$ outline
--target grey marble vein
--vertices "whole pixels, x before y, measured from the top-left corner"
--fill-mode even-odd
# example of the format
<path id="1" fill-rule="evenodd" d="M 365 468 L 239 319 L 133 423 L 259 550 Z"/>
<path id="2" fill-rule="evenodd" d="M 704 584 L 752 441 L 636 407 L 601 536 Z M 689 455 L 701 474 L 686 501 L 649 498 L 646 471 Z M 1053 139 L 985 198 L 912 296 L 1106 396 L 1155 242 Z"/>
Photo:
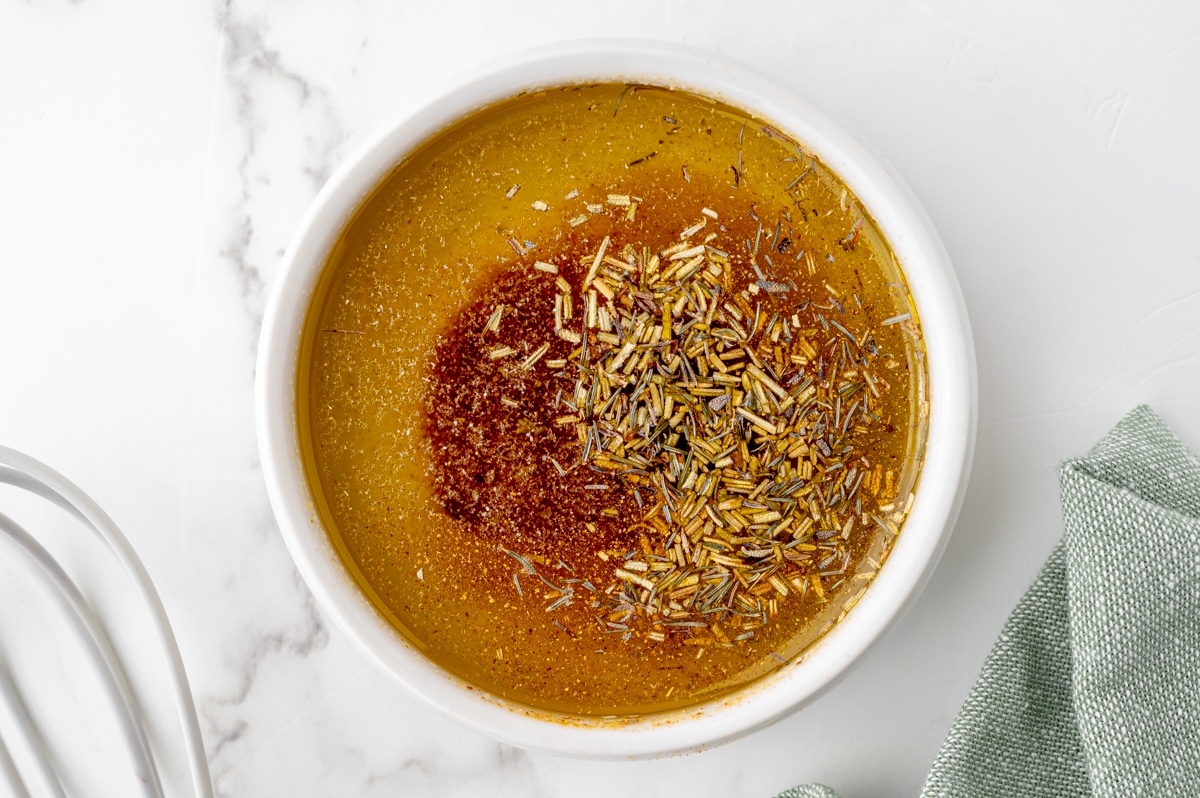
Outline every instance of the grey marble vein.
<path id="1" fill-rule="evenodd" d="M 304 208 L 333 172 L 338 147 L 345 138 L 333 99 L 325 89 L 290 63 L 287 54 L 269 44 L 269 18 L 266 12 L 257 13 L 232 0 L 217 3 L 214 12 L 221 43 L 220 74 L 230 94 L 232 121 L 240 138 L 241 152 L 236 164 L 237 188 L 229 209 L 230 221 L 218 254 L 236 275 L 243 305 L 256 333 L 261 325 L 266 289 L 278 268 L 283 248 Z M 299 207 L 294 196 L 280 197 L 298 174 L 305 179 Z M 299 147 L 270 147 L 266 140 L 275 138 Z M 302 154 L 298 160 L 287 156 L 298 149 Z M 286 103 L 269 102 L 282 96 Z"/>
<path id="2" fill-rule="evenodd" d="M 491 746 L 490 755 L 468 767 L 449 750 L 432 751 L 407 757 L 394 766 L 367 774 L 363 780 L 364 790 L 384 794 L 389 790 L 401 790 L 420 786 L 436 788 L 440 784 L 459 788 L 476 783 L 481 791 L 493 792 L 502 789 L 501 784 L 521 784 L 520 794 L 529 798 L 548 798 L 553 794 L 539 780 L 536 766 L 530 754 L 520 749 L 498 743 Z"/>
<path id="3" fill-rule="evenodd" d="M 237 664 L 239 674 L 237 686 L 223 696 L 210 698 L 201 705 L 201 714 L 206 727 L 206 737 L 210 760 L 214 763 L 214 781 L 218 794 L 222 794 L 220 788 L 221 777 L 226 775 L 242 758 L 230 755 L 230 749 L 245 736 L 250 723 L 244 706 L 259 682 L 260 668 L 268 658 L 279 656 L 303 660 L 329 644 L 329 632 L 312 595 L 302 583 L 298 573 L 293 571 L 293 580 L 296 584 L 296 593 L 301 603 L 303 615 L 299 626 L 252 631 L 252 643 Z"/>

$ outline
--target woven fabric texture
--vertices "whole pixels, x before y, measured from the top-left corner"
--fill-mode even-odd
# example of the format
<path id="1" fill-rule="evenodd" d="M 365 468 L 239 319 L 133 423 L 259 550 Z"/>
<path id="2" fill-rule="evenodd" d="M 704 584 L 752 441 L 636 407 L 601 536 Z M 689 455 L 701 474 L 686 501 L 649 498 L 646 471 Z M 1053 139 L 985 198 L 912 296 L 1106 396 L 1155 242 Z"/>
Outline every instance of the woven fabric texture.
<path id="1" fill-rule="evenodd" d="M 800 785 L 789 789 L 779 794 L 778 798 L 838 798 L 837 793 L 833 790 L 820 784 L 808 784 L 806 785 Z"/>
<path id="2" fill-rule="evenodd" d="M 1147 406 L 1132 411 L 1086 456 L 1063 463 L 1060 472 L 1065 535 L 1007 622 L 935 760 L 922 794 L 927 797 L 1008 798 L 1012 796 L 1200 796 L 1200 463 Z M 783 792 L 779 798 L 833 798 L 834 792 L 816 784 Z"/>

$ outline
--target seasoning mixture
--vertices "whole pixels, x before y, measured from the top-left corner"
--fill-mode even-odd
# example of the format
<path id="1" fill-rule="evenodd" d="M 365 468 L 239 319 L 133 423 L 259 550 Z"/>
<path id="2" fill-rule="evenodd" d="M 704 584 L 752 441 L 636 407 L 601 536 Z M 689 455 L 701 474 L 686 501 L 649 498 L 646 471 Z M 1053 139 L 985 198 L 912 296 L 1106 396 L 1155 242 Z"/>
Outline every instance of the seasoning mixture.
<path id="1" fill-rule="evenodd" d="M 619 715 L 671 709 L 719 695 L 779 667 L 807 647 L 855 603 L 884 559 L 911 501 L 923 443 L 923 366 L 919 334 L 903 280 L 869 218 L 833 175 L 782 133 L 704 98 L 665 89 L 603 85 L 546 92 L 506 102 L 440 135 L 385 181 L 350 224 L 326 268 L 301 355 L 300 428 L 318 507 L 349 569 L 382 613 L 436 660 L 482 688 L 536 707 L 580 714 Z"/>

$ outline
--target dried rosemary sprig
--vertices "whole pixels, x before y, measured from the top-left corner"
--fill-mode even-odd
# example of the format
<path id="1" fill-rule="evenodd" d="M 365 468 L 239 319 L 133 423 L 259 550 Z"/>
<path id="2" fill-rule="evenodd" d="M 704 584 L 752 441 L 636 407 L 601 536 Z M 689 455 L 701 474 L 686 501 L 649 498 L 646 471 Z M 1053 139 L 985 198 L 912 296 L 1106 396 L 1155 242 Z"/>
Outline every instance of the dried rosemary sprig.
<path id="1" fill-rule="evenodd" d="M 831 286 L 827 303 L 787 302 L 792 285 L 765 280 L 734 287 L 731 256 L 714 245 L 715 234 L 695 240 L 716 213 L 706 210 L 698 222 L 682 230 L 678 243 L 656 252 L 626 244 L 616 258 L 609 237 L 582 264 L 587 273 L 579 287 L 557 275 L 553 326 L 558 337 L 579 345 L 565 362 L 576 378 L 571 396 L 559 396 L 560 424 L 574 424 L 580 447 L 579 465 L 610 476 L 631 491 L 645 514 L 627 530 L 641 539 L 638 551 L 598 553 L 615 565 L 611 584 L 590 596 L 601 629 L 629 638 L 637 628 L 656 641 L 673 632 L 688 631 L 687 643 L 729 645 L 750 639 L 790 597 L 809 595 L 820 602 L 848 576 L 849 540 L 856 522 L 867 528 L 877 507 L 883 468 L 871 465 L 851 441 L 875 425 L 879 393 L 889 387 L 876 368 L 880 355 L 869 330 L 852 330 L 832 317 L 843 308 Z"/>

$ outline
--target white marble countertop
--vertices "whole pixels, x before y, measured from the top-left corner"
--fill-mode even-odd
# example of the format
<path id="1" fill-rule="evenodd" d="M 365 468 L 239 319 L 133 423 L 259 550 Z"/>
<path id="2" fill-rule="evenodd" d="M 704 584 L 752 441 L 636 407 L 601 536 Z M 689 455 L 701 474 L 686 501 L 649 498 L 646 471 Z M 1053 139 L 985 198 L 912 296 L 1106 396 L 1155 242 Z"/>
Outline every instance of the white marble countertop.
<path id="1" fill-rule="evenodd" d="M 115 517 L 144 559 L 172 618 L 197 701 L 218 796 L 512 796 L 705 795 L 766 798 L 799 781 L 823 781 L 849 797 L 914 794 L 1001 625 L 1060 534 L 1056 463 L 1089 448 L 1127 409 L 1147 401 L 1195 448 L 1200 435 L 1200 7 L 1181 3 L 1011 1 L 978 6 L 946 0 L 857 0 L 834 4 L 682 2 L 514 3 L 123 2 L 45 0 L 0 6 L 0 442 L 44 460 L 75 480 Z M 718 750 L 658 762 L 582 762 L 510 749 L 458 727 L 372 669 L 322 615 L 297 575 L 271 517 L 258 462 L 251 400 L 255 349 L 265 299 L 294 226 L 334 166 L 378 125 L 410 107 L 458 71 L 528 46 L 581 36 L 649 36 L 692 44 L 748 63 L 850 122 L 892 160 L 926 206 L 956 265 L 974 327 L 979 365 L 980 423 L 974 475 L 958 527 L 938 571 L 914 608 L 839 686 L 790 719 Z M 104 706 L 66 638 L 18 569 L 0 563 L 0 646 L 60 758 L 75 795 L 129 795 L 128 775 Z M 186 777 L 162 669 L 124 579 L 61 513 L 4 490 L 0 508 L 35 529 L 72 572 L 134 663 L 174 795 L 185 795 Z"/>

